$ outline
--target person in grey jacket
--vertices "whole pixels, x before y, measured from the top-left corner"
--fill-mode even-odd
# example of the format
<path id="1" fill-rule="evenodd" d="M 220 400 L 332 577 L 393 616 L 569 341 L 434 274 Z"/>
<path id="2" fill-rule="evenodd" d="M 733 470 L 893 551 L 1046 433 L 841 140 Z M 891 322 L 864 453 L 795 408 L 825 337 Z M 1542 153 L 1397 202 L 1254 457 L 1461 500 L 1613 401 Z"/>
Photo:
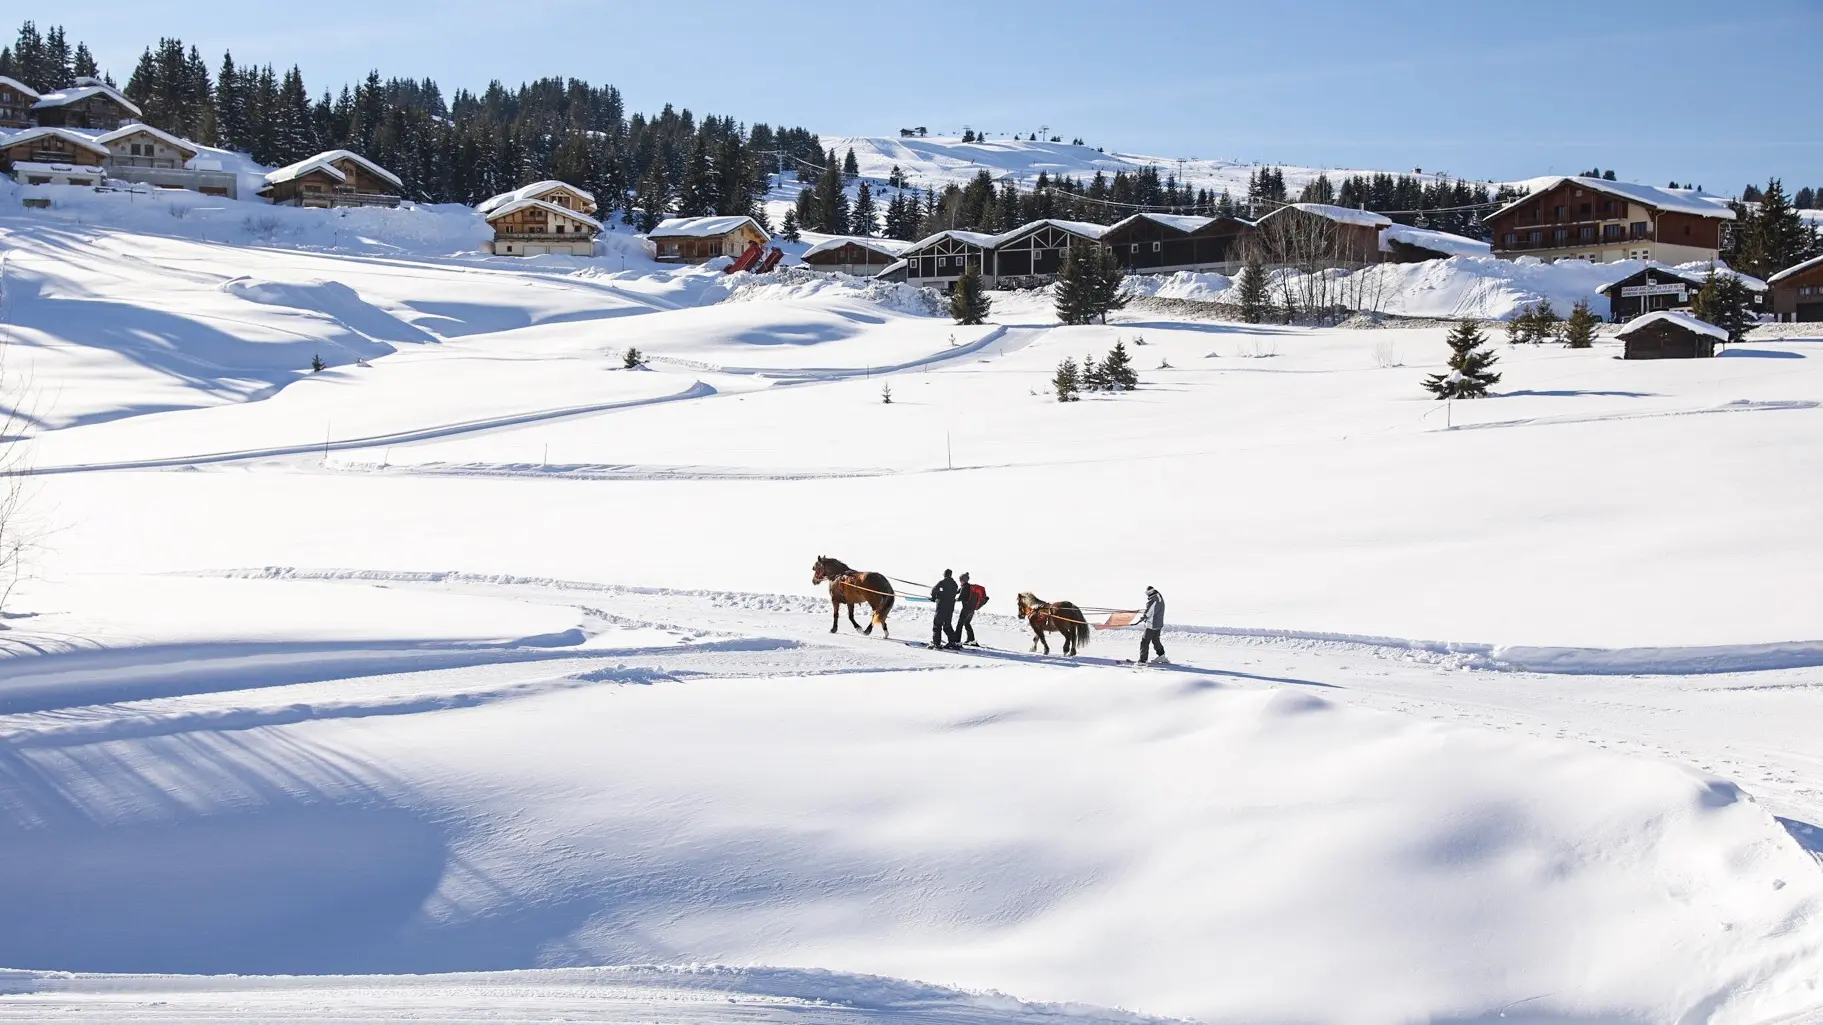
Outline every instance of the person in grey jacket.
<path id="1" fill-rule="evenodd" d="M 1138 664 L 1147 664 L 1149 650 L 1155 650 L 1158 662 L 1168 662 L 1160 638 L 1164 622 L 1165 604 L 1161 594 L 1155 588 L 1148 586 L 1146 590 L 1147 602 L 1140 618 L 1145 627 L 1140 646 Z"/>

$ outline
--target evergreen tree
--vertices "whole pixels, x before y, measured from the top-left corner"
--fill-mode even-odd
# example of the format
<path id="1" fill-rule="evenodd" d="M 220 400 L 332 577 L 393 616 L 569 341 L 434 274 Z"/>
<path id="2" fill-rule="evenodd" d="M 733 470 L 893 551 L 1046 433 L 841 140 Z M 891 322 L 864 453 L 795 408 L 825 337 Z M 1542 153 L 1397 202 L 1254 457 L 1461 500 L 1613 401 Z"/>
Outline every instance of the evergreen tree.
<path id="1" fill-rule="evenodd" d="M 842 174 L 845 182 L 853 182 L 858 176 L 858 161 L 851 146 L 846 152 L 842 165 Z"/>
<path id="2" fill-rule="evenodd" d="M 978 325 L 983 323 L 990 311 L 991 301 L 985 292 L 978 268 L 971 263 L 954 285 L 949 304 L 949 312 L 956 323 L 964 325 Z"/>
<path id="3" fill-rule="evenodd" d="M 699 134 L 694 141 L 678 196 L 678 212 L 680 216 L 690 217 L 703 216 L 715 213 L 719 201 L 717 177 L 710 154 L 706 137 Z"/>
<path id="4" fill-rule="evenodd" d="M 796 242 L 801 239 L 800 228 L 795 209 L 790 209 L 786 212 L 780 232 L 780 236 L 787 241 Z"/>
<path id="5" fill-rule="evenodd" d="M 1124 307 L 1129 300 L 1119 292 L 1125 275 L 1109 252 L 1099 246 L 1073 245 L 1066 253 L 1053 290 L 1055 307 L 1060 321 L 1065 324 L 1087 324 L 1099 318 L 1104 324 L 1108 313 Z"/>
<path id="6" fill-rule="evenodd" d="M 72 63 L 73 76 L 96 78 L 100 77 L 100 70 L 91 52 L 85 43 L 79 42 L 76 47 Z"/>
<path id="7" fill-rule="evenodd" d="M 1236 282 L 1239 293 L 1239 303 L 1242 319 L 1249 323 L 1261 323 L 1270 312 L 1271 303 L 1267 291 L 1266 275 L 1258 256 L 1253 256 L 1246 261 Z"/>
<path id="8" fill-rule="evenodd" d="M 639 188 L 639 203 L 641 210 L 636 227 L 641 232 L 651 232 L 670 212 L 670 188 L 665 178 L 663 165 L 655 160 L 647 169 Z"/>
<path id="9" fill-rule="evenodd" d="M 1568 348 L 1584 349 L 1592 347 L 1599 319 L 1593 313 L 1589 303 L 1586 299 L 1579 299 L 1574 305 L 1563 331 L 1563 340 Z"/>
<path id="10" fill-rule="evenodd" d="M 318 353 L 313 353 L 310 362 L 310 368 L 312 373 L 318 373 L 326 368 L 326 363 Z"/>
<path id="11" fill-rule="evenodd" d="M 849 230 L 849 206 L 839 169 L 833 161 L 823 171 L 818 180 L 816 194 L 817 220 L 810 225 L 817 231 L 835 235 L 846 235 Z"/>
<path id="12" fill-rule="evenodd" d="M 1445 340 L 1453 352 L 1448 362 L 1449 372 L 1430 376 L 1424 383 L 1425 388 L 1441 399 L 1485 397 L 1489 387 L 1500 381 L 1501 375 L 1490 371 L 1498 356 L 1485 348 L 1486 340 L 1477 321 L 1465 319 L 1459 322 Z"/>
<path id="13" fill-rule="evenodd" d="M 1077 366 L 1074 360 L 1065 358 L 1059 365 L 1052 380 L 1052 386 L 1059 402 L 1073 402 L 1079 399 L 1080 380 Z"/>
<path id="14" fill-rule="evenodd" d="M 1103 387 L 1107 390 L 1114 391 L 1135 390 L 1139 383 L 1136 372 L 1123 342 L 1118 340 L 1099 368 Z"/>
<path id="15" fill-rule="evenodd" d="M 635 347 L 629 346 L 623 355 L 623 369 L 635 369 L 643 366 L 645 362 L 643 354 Z"/>
<path id="16" fill-rule="evenodd" d="M 1081 390 L 1091 392 L 1105 390 L 1107 383 L 1101 367 L 1091 354 L 1086 354 L 1082 362 L 1079 377 Z"/>
<path id="17" fill-rule="evenodd" d="M 1744 272 L 1763 278 L 1809 258 L 1816 244 L 1815 235 L 1786 197 L 1781 180 L 1774 177 L 1760 195 L 1758 208 L 1747 217 L 1744 224 L 1737 224 L 1736 250 L 1728 254 L 1730 264 Z"/>
<path id="18" fill-rule="evenodd" d="M 1752 293 L 1735 273 L 1720 273 L 1712 265 L 1692 303 L 1692 314 L 1699 319 L 1727 331 L 1729 343 L 1740 343 L 1755 324 L 1755 317 L 1752 307 Z"/>
<path id="19" fill-rule="evenodd" d="M 874 203 L 868 182 L 861 182 L 850 218 L 851 234 L 863 237 L 873 237 L 878 229 L 877 217 Z"/>

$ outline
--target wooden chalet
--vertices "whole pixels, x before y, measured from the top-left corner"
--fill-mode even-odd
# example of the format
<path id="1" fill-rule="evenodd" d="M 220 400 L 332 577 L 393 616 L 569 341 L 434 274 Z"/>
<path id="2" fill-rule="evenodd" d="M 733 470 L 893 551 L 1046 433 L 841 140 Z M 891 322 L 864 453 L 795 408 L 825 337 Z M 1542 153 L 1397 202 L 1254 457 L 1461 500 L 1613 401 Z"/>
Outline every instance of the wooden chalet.
<path id="1" fill-rule="evenodd" d="M 1432 229 L 1398 224 L 1393 224 L 1380 230 L 1379 245 L 1384 263 L 1414 263 L 1460 256 L 1491 256 L 1491 245 L 1486 242 Z"/>
<path id="2" fill-rule="evenodd" d="M 140 108 L 120 92 L 99 79 L 81 76 L 71 88 L 41 94 L 33 104 L 30 111 L 32 117 L 39 126 L 77 128 L 111 131 L 126 123 L 137 121 L 143 116 Z"/>
<path id="3" fill-rule="evenodd" d="M 906 265 L 904 281 L 915 286 L 948 288 L 971 267 L 984 276 L 984 284 L 991 284 L 993 249 L 996 236 L 971 231 L 947 230 L 928 237 L 910 246 L 901 255 Z"/>
<path id="4" fill-rule="evenodd" d="M 477 205 L 477 210 L 485 216 L 500 206 L 523 200 L 540 200 L 584 215 L 593 216 L 598 209 L 595 197 L 588 191 L 559 180 L 543 180 L 492 197 Z"/>
<path id="5" fill-rule="evenodd" d="M 1778 320 L 1802 322 L 1823 322 L 1823 257 L 1817 257 L 1774 274 L 1767 280 L 1771 293 L 1772 311 Z"/>
<path id="6" fill-rule="evenodd" d="M 1394 224 L 1389 217 L 1374 212 L 1319 203 L 1291 203 L 1269 212 L 1254 222 L 1255 231 L 1250 240 L 1260 247 L 1262 257 L 1268 264 L 1301 264 L 1314 261 L 1337 264 L 1367 264 L 1381 261 L 1380 232 Z"/>
<path id="7" fill-rule="evenodd" d="M 1124 270 L 1134 273 L 1168 273 L 1183 270 L 1214 270 L 1226 272 L 1235 269 L 1241 260 L 1240 243 L 1253 229 L 1253 223 L 1234 217 L 1209 217 L 1141 212 L 1128 217 L 1110 226 L 1101 238 Z"/>
<path id="8" fill-rule="evenodd" d="M 910 243 L 893 239 L 849 237 L 833 237 L 811 246 L 800 256 L 803 264 L 818 270 L 860 276 L 876 276 L 887 267 L 897 262 Z"/>
<path id="9" fill-rule="evenodd" d="M 372 206 L 396 207 L 401 201 L 403 184 L 395 175 L 364 157 L 347 150 L 335 150 L 322 153 L 268 173 L 259 194 L 276 205 L 326 208 Z"/>
<path id="10" fill-rule="evenodd" d="M 1619 337 L 1624 341 L 1624 359 L 1705 358 L 1715 356 L 1715 346 L 1728 340 L 1727 331 L 1681 311 L 1658 311 L 1635 319 L 1619 332 Z"/>
<path id="11" fill-rule="evenodd" d="M 39 93 L 18 80 L 0 75 L 0 128 L 25 128 L 33 125 L 32 108 L 41 97 Z"/>
<path id="12" fill-rule="evenodd" d="M 1601 286 L 1597 291 L 1609 299 L 1611 322 L 1624 323 L 1647 314 L 1664 310 L 1688 310 L 1707 278 L 1707 270 L 1668 267 L 1654 264 L 1616 281 Z M 1717 274 L 1732 274 L 1739 278 L 1753 297 L 1753 307 L 1756 311 L 1764 308 L 1768 284 L 1722 267 L 1717 269 Z"/>
<path id="13" fill-rule="evenodd" d="M 593 256 L 596 237 L 603 225 L 588 215 L 545 199 L 517 199 L 495 207 L 484 216 L 496 234 L 488 249 L 492 254 L 511 256 L 560 255 Z"/>
<path id="14" fill-rule="evenodd" d="M 61 128 L 40 127 L 28 129 L 0 139 L 0 170 L 11 173 L 20 184 L 37 185 L 55 184 L 97 186 L 103 183 L 108 150 L 87 136 Z"/>
<path id="15" fill-rule="evenodd" d="M 1074 246 L 1098 247 L 1108 227 L 1099 224 L 1041 218 L 995 237 L 991 246 L 993 284 L 1014 286 L 1037 283 L 1054 278 L 1060 270 L 1066 254 Z"/>
<path id="16" fill-rule="evenodd" d="M 1491 233 L 1494 254 L 1509 258 L 1528 254 L 1545 260 L 1576 259 L 1601 263 L 1627 259 L 1648 260 L 1670 265 L 1718 259 L 1726 226 L 1736 218 L 1724 199 L 1694 190 L 1662 188 L 1590 177 L 1560 177 L 1523 198 L 1506 205 L 1482 220 Z"/>
<path id="17" fill-rule="evenodd" d="M 658 262 L 699 264 L 721 256 L 740 257 L 750 245 L 765 245 L 771 238 L 751 217 L 739 215 L 667 218 L 644 236 Z"/>
<path id="18" fill-rule="evenodd" d="M 151 185 L 159 188 L 185 189 L 211 195 L 238 198 L 238 175 L 218 168 L 199 168 L 194 163 L 203 150 L 196 144 L 144 124 L 134 123 L 96 137 L 94 141 L 110 151 L 106 166 L 108 177 L 118 180 Z"/>

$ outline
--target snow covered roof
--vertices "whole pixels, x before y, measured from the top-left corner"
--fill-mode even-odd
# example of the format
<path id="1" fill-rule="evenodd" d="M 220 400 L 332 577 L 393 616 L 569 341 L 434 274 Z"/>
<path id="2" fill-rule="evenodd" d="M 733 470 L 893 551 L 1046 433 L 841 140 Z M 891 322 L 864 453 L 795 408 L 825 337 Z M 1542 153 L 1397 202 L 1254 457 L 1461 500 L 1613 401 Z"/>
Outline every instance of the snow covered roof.
<path id="1" fill-rule="evenodd" d="M 41 138 L 56 137 L 103 157 L 110 155 L 108 149 L 92 138 L 75 131 L 58 127 L 34 127 L 0 138 L 0 148 L 9 148 Z"/>
<path id="2" fill-rule="evenodd" d="M 885 277 L 905 270 L 908 266 L 908 261 L 903 258 L 887 265 L 874 275 L 877 278 Z"/>
<path id="3" fill-rule="evenodd" d="M 1343 224 L 1379 228 L 1393 225 L 1391 219 L 1381 214 L 1357 209 L 1318 203 L 1291 203 L 1274 210 L 1259 218 L 1262 222 L 1286 210 L 1296 210 Z"/>
<path id="4" fill-rule="evenodd" d="M 911 243 L 899 240 L 868 237 L 855 237 L 837 236 L 815 244 L 810 247 L 802 254 L 802 258 L 837 249 L 849 243 L 889 256 L 897 256 L 910 247 Z"/>
<path id="5" fill-rule="evenodd" d="M 771 238 L 751 217 L 742 215 L 710 216 L 667 218 L 646 234 L 646 238 L 710 238 L 725 235 L 737 230 L 744 224 L 748 224 L 765 239 Z"/>
<path id="6" fill-rule="evenodd" d="M 51 108 L 65 106 L 98 95 L 106 95 L 112 99 L 135 116 L 143 115 L 141 109 L 119 91 L 93 78 L 83 77 L 77 79 L 77 84 L 70 88 L 41 94 L 32 109 Z"/>
<path id="7" fill-rule="evenodd" d="M 1560 176 L 1547 179 L 1530 193 L 1485 216 L 1484 220 L 1502 215 L 1557 187 L 1566 182 L 1573 182 L 1581 187 L 1601 192 L 1664 211 L 1730 220 L 1735 219 L 1735 214 L 1727 205 L 1726 198 L 1691 189 L 1672 189 L 1634 183 L 1626 183 L 1591 177 Z"/>
<path id="8" fill-rule="evenodd" d="M 528 198 L 513 201 L 499 206 L 486 213 L 484 219 L 490 222 L 518 211 L 526 209 L 541 209 L 546 212 L 565 216 L 588 225 L 597 231 L 602 230 L 602 225 L 593 218 L 571 209 L 544 200 Z"/>
<path id="9" fill-rule="evenodd" d="M 339 180 L 346 180 L 346 175 L 332 165 L 335 161 L 350 160 L 372 173 L 402 188 L 402 181 L 391 172 L 371 161 L 349 150 L 339 149 L 317 154 L 304 160 L 277 169 L 264 176 L 268 185 L 275 185 L 290 181 L 314 171 L 322 171 Z"/>
<path id="10" fill-rule="evenodd" d="M 1118 230 L 1133 222 L 1144 219 L 1184 233 L 1192 233 L 1214 223 L 1218 218 L 1211 217 L 1145 212 L 1139 212 L 1122 219 L 1109 227 L 1108 231 Z"/>
<path id="11" fill-rule="evenodd" d="M 1622 337 L 1629 335 L 1644 327 L 1654 323 L 1667 322 L 1682 328 L 1723 341 L 1728 341 L 1728 333 L 1725 329 L 1698 319 L 1690 314 L 1679 311 L 1666 310 L 1648 314 L 1631 321 L 1617 333 Z"/>
<path id="12" fill-rule="evenodd" d="M 1740 280 L 1750 291 L 1763 292 L 1768 290 L 1767 283 L 1756 278 L 1736 271 L 1720 261 L 1714 263 L 1700 262 L 1671 266 L 1648 260 L 1642 269 L 1624 277 L 1600 286 L 1596 292 L 1605 295 L 1622 282 L 1631 280 L 1649 270 L 1658 276 L 1674 277 L 1700 287 L 1705 283 L 1711 267 L 1720 276 L 1732 276 Z"/>
<path id="13" fill-rule="evenodd" d="M 1379 248 L 1383 251 L 1390 251 L 1389 242 L 1395 241 L 1451 256 L 1491 256 L 1491 245 L 1486 242 L 1432 229 L 1393 224 L 1381 230 Z"/>
<path id="14" fill-rule="evenodd" d="M 994 248 L 1047 226 L 1055 227 L 1066 232 L 1098 241 L 1109 230 L 1108 226 L 1095 223 L 1048 218 L 1026 223 L 993 237 L 993 241 L 987 247 Z"/>
<path id="15" fill-rule="evenodd" d="M 1776 283 L 1787 278 L 1819 266 L 1823 266 L 1823 256 L 1819 256 L 1780 271 L 1772 275 L 1767 279 L 1767 283 Z"/>
<path id="16" fill-rule="evenodd" d="M 560 188 L 566 189 L 584 198 L 591 205 L 596 204 L 595 196 L 588 191 L 559 180 L 543 180 L 491 197 L 477 205 L 477 210 L 485 215 L 497 207 L 520 200 L 540 198 L 551 191 Z"/>
<path id="17" fill-rule="evenodd" d="M 15 161 L 12 165 L 15 174 L 34 172 L 67 174 L 72 173 L 92 174 L 99 176 L 104 173 L 102 167 L 90 165 L 75 165 L 63 163 L 47 163 L 27 161 Z"/>
<path id="18" fill-rule="evenodd" d="M 16 79 L 6 76 L 0 76 L 0 86 L 7 86 L 18 92 L 35 100 L 41 95 L 35 90 Z"/>
<path id="19" fill-rule="evenodd" d="M 104 146 L 140 133 L 148 134 L 174 148 L 186 151 L 192 156 L 200 154 L 202 148 L 197 144 L 143 123 L 132 123 L 95 137 L 93 141 Z"/>
<path id="20" fill-rule="evenodd" d="M 1002 236 L 992 235 L 986 233 L 954 229 L 950 229 L 935 233 L 910 245 L 904 252 L 909 253 L 922 249 L 944 238 L 952 238 L 967 244 L 991 250 Z"/>

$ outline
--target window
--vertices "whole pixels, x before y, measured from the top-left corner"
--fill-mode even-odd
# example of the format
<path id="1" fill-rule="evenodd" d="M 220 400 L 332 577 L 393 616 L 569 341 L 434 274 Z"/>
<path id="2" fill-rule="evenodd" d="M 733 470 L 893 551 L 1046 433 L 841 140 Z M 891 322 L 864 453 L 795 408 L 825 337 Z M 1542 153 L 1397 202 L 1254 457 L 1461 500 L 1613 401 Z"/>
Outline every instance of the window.
<path id="1" fill-rule="evenodd" d="M 1613 241 L 1619 241 L 1623 236 L 1623 229 L 1621 225 L 1615 224 L 1609 224 L 1604 226 L 1603 232 L 1604 240 Z"/>
<path id="2" fill-rule="evenodd" d="M 1633 239 L 1643 239 L 1648 236 L 1649 226 L 1648 222 L 1633 222 L 1630 226 L 1630 234 Z"/>
<path id="3" fill-rule="evenodd" d="M 1529 240 L 1531 244 L 1536 245 L 1540 244 L 1542 241 L 1542 231 L 1533 231 L 1529 233 Z"/>
<path id="4" fill-rule="evenodd" d="M 1581 239 L 1593 241 L 1596 236 L 1596 230 L 1594 225 L 1585 225 L 1581 227 L 1579 234 Z"/>
<path id="5" fill-rule="evenodd" d="M 1563 205 L 1557 205 L 1554 209 L 1554 213 L 1555 219 L 1560 221 L 1565 219 L 1567 207 Z"/>
<path id="6" fill-rule="evenodd" d="M 1131 244 L 1130 251 L 1135 254 L 1136 254 L 1140 251 L 1140 247 L 1138 243 Z"/>
<path id="7" fill-rule="evenodd" d="M 1158 241 L 1154 241 L 1151 245 L 1152 252 L 1160 252 L 1162 248 L 1162 244 Z"/>
<path id="8" fill-rule="evenodd" d="M 1567 229 L 1560 228 L 1554 230 L 1553 237 L 1554 244 L 1562 244 L 1566 242 L 1569 234 Z"/>
<path id="9" fill-rule="evenodd" d="M 1517 243 L 1518 239 L 1517 233 L 1513 232 L 1508 232 L 1505 237 L 1505 241 L 1508 246 L 1513 245 Z"/>
<path id="10" fill-rule="evenodd" d="M 1602 210 L 1603 214 L 1613 214 L 1615 205 L 1613 200 L 1604 200 L 1602 204 Z"/>

